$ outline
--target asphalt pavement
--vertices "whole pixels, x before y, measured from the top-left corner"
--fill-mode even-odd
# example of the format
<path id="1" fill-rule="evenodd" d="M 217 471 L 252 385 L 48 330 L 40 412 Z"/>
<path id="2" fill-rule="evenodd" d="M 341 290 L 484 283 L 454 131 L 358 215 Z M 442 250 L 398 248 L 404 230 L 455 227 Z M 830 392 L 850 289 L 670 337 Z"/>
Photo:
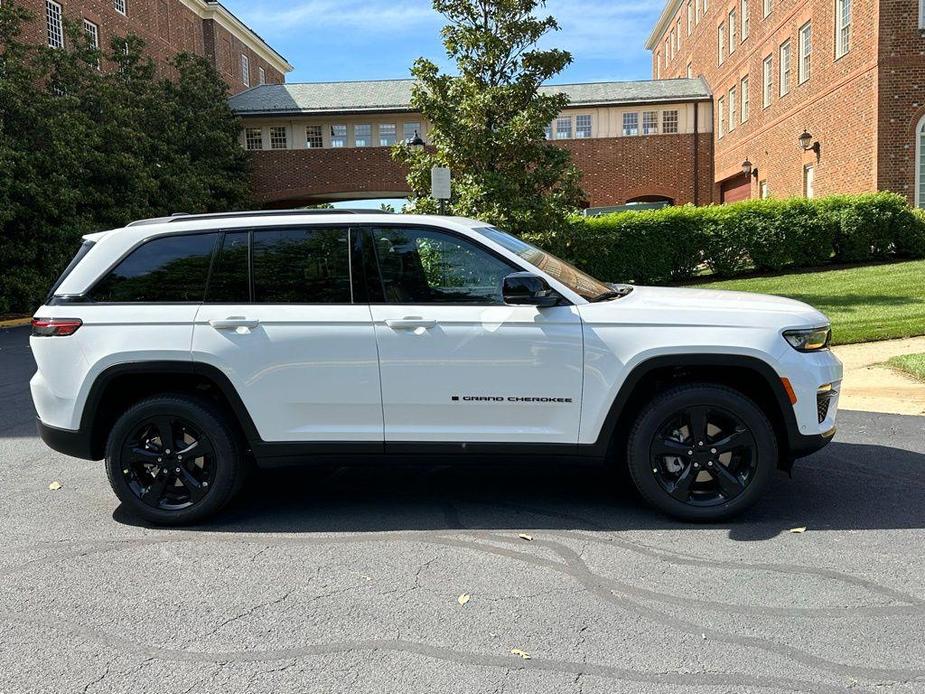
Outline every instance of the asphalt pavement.
<path id="1" fill-rule="evenodd" d="M 35 433 L 28 381 L 34 368 L 24 329 L 0 331 L 0 694 L 98 692 L 218 693 L 339 692 L 453 693 L 458 692 L 590 693 L 687 692 L 925 692 L 925 418 L 842 411 L 835 443 L 774 479 L 766 498 L 741 518 L 718 525 L 686 525 L 665 519 L 602 471 L 568 468 L 465 468 L 440 464 L 311 470 L 260 475 L 217 521 L 182 531 L 148 527 L 126 514 L 108 488 L 102 464 L 71 459 L 46 449 Z"/>

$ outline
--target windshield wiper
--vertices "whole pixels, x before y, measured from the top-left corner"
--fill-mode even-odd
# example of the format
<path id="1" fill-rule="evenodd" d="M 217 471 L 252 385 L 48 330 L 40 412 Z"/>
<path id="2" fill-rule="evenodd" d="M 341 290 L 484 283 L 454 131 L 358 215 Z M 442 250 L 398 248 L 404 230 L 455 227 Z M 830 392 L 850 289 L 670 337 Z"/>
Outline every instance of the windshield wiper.
<path id="1" fill-rule="evenodd" d="M 613 289 L 598 295 L 589 300 L 592 302 L 599 302 L 624 297 L 633 291 L 633 287 L 630 285 L 611 285 Z"/>

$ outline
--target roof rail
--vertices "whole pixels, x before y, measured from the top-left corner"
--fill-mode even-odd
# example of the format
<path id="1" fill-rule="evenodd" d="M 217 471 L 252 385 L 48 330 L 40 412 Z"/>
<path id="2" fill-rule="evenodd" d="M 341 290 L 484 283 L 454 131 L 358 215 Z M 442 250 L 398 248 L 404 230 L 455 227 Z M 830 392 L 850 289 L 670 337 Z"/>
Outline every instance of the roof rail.
<path id="1" fill-rule="evenodd" d="M 383 210 L 356 208 L 338 208 L 322 209 L 315 208 L 311 209 L 267 210 L 196 214 L 184 213 L 175 213 L 168 217 L 153 218 L 133 221 L 126 225 L 128 227 L 188 221 L 199 219 L 234 219 L 255 217 L 256 218 L 278 216 L 302 216 L 352 214 L 381 214 L 389 212 Z"/>

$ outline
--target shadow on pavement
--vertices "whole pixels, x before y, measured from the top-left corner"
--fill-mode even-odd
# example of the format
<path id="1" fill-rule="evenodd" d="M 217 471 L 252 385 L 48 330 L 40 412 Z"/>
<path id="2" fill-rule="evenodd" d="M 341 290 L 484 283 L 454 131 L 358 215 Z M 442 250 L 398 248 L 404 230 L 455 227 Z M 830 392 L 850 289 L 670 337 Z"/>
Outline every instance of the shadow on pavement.
<path id="1" fill-rule="evenodd" d="M 247 486 L 238 499 L 213 522 L 190 528 L 203 531 L 288 533 L 506 529 L 619 530 L 727 528 L 731 539 L 742 541 L 766 540 L 799 525 L 818 530 L 925 528 L 925 455 L 882 446 L 834 443 L 827 449 L 796 464 L 792 481 L 782 474 L 775 476 L 760 503 L 738 518 L 719 525 L 693 525 L 672 521 L 650 508 L 631 491 L 631 483 L 606 470 L 565 466 L 525 468 L 430 464 L 371 467 L 347 467 L 260 472 Z M 113 516 L 121 524 L 144 525 L 120 507 Z"/>

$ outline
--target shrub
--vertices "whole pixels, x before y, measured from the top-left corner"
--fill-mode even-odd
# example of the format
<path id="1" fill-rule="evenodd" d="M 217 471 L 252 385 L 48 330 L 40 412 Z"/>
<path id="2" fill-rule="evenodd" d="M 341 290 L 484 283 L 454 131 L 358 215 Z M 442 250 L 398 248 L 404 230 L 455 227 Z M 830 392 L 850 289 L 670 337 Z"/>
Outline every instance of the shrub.
<path id="1" fill-rule="evenodd" d="M 910 209 L 902 197 L 888 192 L 857 195 L 842 195 L 812 200 L 803 198 L 754 200 L 729 205 L 700 207 L 686 206 L 636 212 L 629 211 L 595 217 L 573 217 L 563 228 L 526 234 L 525 238 L 604 280 L 645 283 L 684 281 L 706 267 L 719 276 L 730 276 L 753 270 L 772 271 L 836 262 L 861 262 L 895 257 L 904 258 L 925 258 L 925 213 Z"/>

